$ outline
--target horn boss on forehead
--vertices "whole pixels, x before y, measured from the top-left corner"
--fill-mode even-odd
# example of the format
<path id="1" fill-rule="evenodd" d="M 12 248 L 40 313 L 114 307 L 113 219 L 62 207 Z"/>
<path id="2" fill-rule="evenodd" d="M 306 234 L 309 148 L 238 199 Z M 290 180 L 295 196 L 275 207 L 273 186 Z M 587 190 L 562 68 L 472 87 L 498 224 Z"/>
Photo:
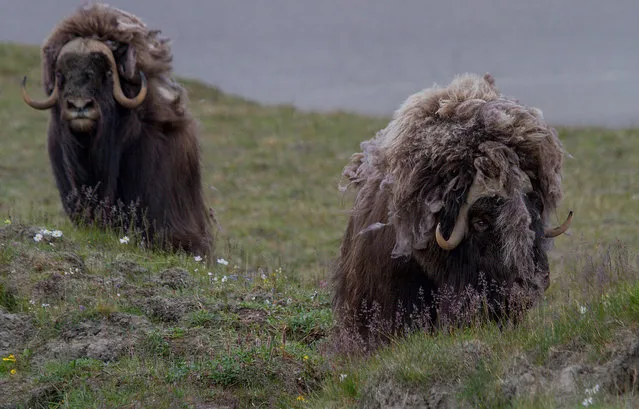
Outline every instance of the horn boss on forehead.
<path id="1" fill-rule="evenodd" d="M 102 42 L 97 40 L 81 38 L 77 38 L 65 44 L 60 51 L 57 61 L 67 55 L 84 55 L 92 53 L 99 53 L 103 55 L 107 58 L 109 65 L 109 74 L 112 78 L 113 84 L 113 96 L 117 102 L 126 108 L 132 109 L 140 105 L 145 99 L 147 92 L 146 76 L 140 70 L 141 86 L 139 93 L 133 98 L 127 98 L 122 90 L 116 61 L 110 48 Z M 59 75 L 56 75 L 56 82 L 51 96 L 46 100 L 41 102 L 33 101 L 29 96 L 26 90 L 26 75 L 22 84 L 22 92 L 23 98 L 28 105 L 36 109 L 50 109 L 57 102 L 59 90 Z"/>
<path id="2" fill-rule="evenodd" d="M 333 274 L 335 289 L 333 307 L 345 325 L 349 322 L 364 336 L 370 335 L 370 321 L 362 311 L 365 305 L 379 312 L 378 317 L 392 322 L 399 330 L 404 324 L 435 323 L 441 316 L 441 293 L 455 294 L 456 302 L 466 305 L 463 293 L 470 288 L 477 292 L 488 291 L 485 286 L 499 286 L 503 291 L 489 293 L 487 298 L 492 317 L 513 317 L 533 305 L 549 284 L 549 266 L 546 254 L 547 241 L 566 231 L 572 219 L 572 212 L 562 226 L 553 229 L 548 221 L 561 201 L 561 169 L 564 151 L 556 133 L 543 119 L 541 111 L 504 96 L 497 90 L 493 77 L 464 74 L 445 87 L 434 87 L 411 95 L 395 113 L 389 124 L 371 139 L 362 143 L 362 152 L 353 155 L 342 175 L 356 194 Z M 514 290 L 523 295 L 519 300 L 508 299 Z"/>

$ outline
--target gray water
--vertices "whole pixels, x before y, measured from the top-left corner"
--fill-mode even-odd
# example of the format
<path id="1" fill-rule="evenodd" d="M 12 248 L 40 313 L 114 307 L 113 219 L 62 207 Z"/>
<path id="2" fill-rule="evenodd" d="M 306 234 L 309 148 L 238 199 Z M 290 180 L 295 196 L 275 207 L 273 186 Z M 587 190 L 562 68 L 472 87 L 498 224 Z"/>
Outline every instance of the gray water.
<path id="1" fill-rule="evenodd" d="M 114 0 L 109 3 L 132 12 L 173 39 L 176 72 L 180 75 L 198 78 L 229 92 L 267 103 L 291 103 L 303 109 L 324 111 L 342 109 L 363 113 L 389 115 L 410 94 L 437 83 L 444 85 L 461 72 L 492 73 L 502 91 L 542 110 L 547 119 L 557 125 L 593 125 L 620 127 L 639 125 L 639 1 L 635 0 L 446 0 L 436 1 L 414 0 Z M 76 0 L 0 0 L 0 40 L 41 44 L 56 23 L 83 2 Z"/>

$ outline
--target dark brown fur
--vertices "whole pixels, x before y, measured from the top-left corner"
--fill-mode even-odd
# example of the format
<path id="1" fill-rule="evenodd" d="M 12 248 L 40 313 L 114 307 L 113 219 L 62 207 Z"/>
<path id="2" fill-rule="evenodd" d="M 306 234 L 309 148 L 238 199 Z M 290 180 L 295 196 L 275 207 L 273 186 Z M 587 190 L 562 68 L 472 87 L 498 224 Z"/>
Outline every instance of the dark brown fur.
<path id="1" fill-rule="evenodd" d="M 446 320 L 467 322 L 475 318 L 465 315 L 473 303 L 478 307 L 487 307 L 490 318 L 514 317 L 538 301 L 549 284 L 549 269 L 546 252 L 553 240 L 545 238 L 544 231 L 561 197 L 560 174 L 563 150 L 554 130 L 545 123 L 538 110 L 524 106 L 498 93 L 491 76 L 463 75 L 446 88 L 434 87 L 411 96 L 395 114 L 389 125 L 372 139 L 362 143 L 362 152 L 355 154 L 343 174 L 349 185 L 356 188 L 357 193 L 334 272 L 335 291 L 333 305 L 344 325 L 354 325 L 362 336 L 369 337 L 374 326 L 382 332 L 392 332 L 421 325 L 430 326 Z M 496 179 L 507 193 L 506 197 L 488 197 L 478 200 L 471 208 L 468 235 L 455 250 L 445 251 L 435 241 L 435 226 L 441 222 L 444 238 L 450 235 L 460 208 L 475 177 L 481 180 Z"/>
<path id="2" fill-rule="evenodd" d="M 180 249 L 211 259 L 213 248 L 210 214 L 204 202 L 201 178 L 200 150 L 197 138 L 198 126 L 188 109 L 185 90 L 171 78 L 172 56 L 168 39 L 160 37 L 158 30 L 149 30 L 138 18 L 117 9 L 98 4 L 82 7 L 58 24 L 42 47 L 43 80 L 45 92 L 50 93 L 54 88 L 56 63 L 61 47 L 76 37 L 94 38 L 108 44 L 117 60 L 123 91 L 128 98 L 135 96 L 140 88 L 140 70 L 148 80 L 148 93 L 142 105 L 132 109 L 123 108 L 113 100 L 112 82 L 98 78 L 96 84 L 86 92 L 93 92 L 101 116 L 95 132 L 91 135 L 73 133 L 61 115 L 65 92 L 51 111 L 48 133 L 48 148 L 53 171 L 65 211 L 74 222 L 99 223 L 104 226 L 127 228 L 131 226 L 144 235 L 147 242 L 161 248 Z M 95 75 L 104 75 L 106 61 L 97 56 L 80 64 Z M 78 78 L 77 68 L 70 67 L 67 72 L 70 78 Z M 67 87 L 66 93 L 75 92 Z"/>

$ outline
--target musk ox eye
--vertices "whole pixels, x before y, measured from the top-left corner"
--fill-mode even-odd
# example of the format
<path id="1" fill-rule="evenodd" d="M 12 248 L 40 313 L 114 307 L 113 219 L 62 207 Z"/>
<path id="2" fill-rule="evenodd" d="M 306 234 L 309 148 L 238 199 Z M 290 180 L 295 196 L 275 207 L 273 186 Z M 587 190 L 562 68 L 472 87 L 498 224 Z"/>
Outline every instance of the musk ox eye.
<path id="1" fill-rule="evenodd" d="M 482 218 L 477 218 L 472 221 L 472 225 L 474 230 L 480 232 L 486 231 L 489 227 L 489 225 L 488 221 Z"/>

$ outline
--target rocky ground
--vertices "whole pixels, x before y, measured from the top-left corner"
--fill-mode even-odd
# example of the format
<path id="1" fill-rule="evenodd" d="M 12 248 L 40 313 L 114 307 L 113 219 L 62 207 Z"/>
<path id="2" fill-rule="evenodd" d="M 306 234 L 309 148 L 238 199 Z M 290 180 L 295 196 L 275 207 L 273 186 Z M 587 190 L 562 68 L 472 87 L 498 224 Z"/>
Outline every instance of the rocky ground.
<path id="1" fill-rule="evenodd" d="M 212 293 L 204 287 L 212 278 L 187 267 L 154 268 L 121 256 L 107 256 L 98 243 L 90 249 L 65 235 L 43 234 L 40 226 L 11 225 L 0 228 L 0 355 L 5 358 L 0 379 L 0 408 L 45 407 L 64 407 L 64 399 L 77 388 L 88 388 L 95 399 L 106 399 L 105 388 L 116 387 L 124 370 L 121 365 L 137 360 L 132 377 L 140 376 L 141 368 L 159 358 L 171 361 L 173 366 L 164 376 L 153 377 L 156 383 L 181 364 L 185 373 L 175 377 L 204 389 L 215 388 L 213 395 L 188 388 L 186 395 L 179 398 L 150 393 L 122 399 L 131 403 L 121 407 L 143 407 L 150 402 L 163 399 L 163 407 L 179 407 L 187 401 L 194 408 L 241 408 L 250 400 L 238 393 L 238 388 L 253 388 L 255 383 L 265 382 L 267 387 L 283 388 L 287 396 L 299 396 L 293 402 L 301 404 L 328 379 L 338 375 L 337 358 L 330 355 L 330 322 L 312 315 L 315 307 L 329 315 L 328 303 L 312 304 L 317 293 L 307 296 L 308 304 L 300 304 L 301 294 L 268 286 L 236 287 L 232 291 Z M 576 337 L 564 344 L 551 347 L 546 358 L 524 350 L 504 358 L 500 377 L 489 396 L 464 392 L 472 381 L 443 376 L 427 383 L 406 382 L 389 372 L 362 383 L 356 408 L 449 408 L 484 407 L 484 400 L 508 404 L 534 396 L 551 400 L 561 407 L 573 407 L 576 401 L 587 407 L 598 401 L 638 403 L 639 333 L 634 325 L 618 328 L 603 349 L 593 347 L 587 340 Z M 459 341 L 452 357 L 478 377 L 490 369 L 483 366 L 495 348 L 478 339 Z M 274 310 L 257 306 L 278 304 L 287 309 L 292 302 L 302 309 L 300 314 L 277 314 Z M 277 364 L 267 363 L 260 351 L 278 351 Z M 131 381 L 126 374 L 120 382 L 130 386 Z M 274 408 L 283 403 L 274 399 L 269 402 Z M 163 379 L 165 387 L 174 384 Z M 39 234 L 43 237 L 37 242 L 33 239 Z"/>
<path id="2" fill-rule="evenodd" d="M 46 234 L 36 243 L 33 238 L 44 231 L 42 227 L 12 225 L 0 228 L 0 287 L 2 295 L 0 306 L 0 356 L 7 358 L 4 373 L 0 373 L 0 408 L 48 407 L 56 401 L 60 408 L 66 394 L 79 386 L 77 375 L 60 374 L 60 365 L 68 371 L 84 372 L 77 366 L 88 365 L 85 376 L 94 393 L 110 383 L 108 366 L 135 359 L 151 361 L 163 357 L 174 363 L 195 362 L 202 367 L 188 375 L 206 386 L 218 388 L 213 399 L 202 396 L 184 399 L 199 408 L 240 407 L 242 400 L 226 388 L 242 382 L 251 383 L 260 376 L 250 373 L 260 367 L 261 353 L 270 341 L 275 347 L 273 333 L 290 340 L 285 346 L 292 348 L 289 358 L 279 339 L 281 354 L 277 364 L 264 367 L 264 376 L 279 379 L 267 381 L 264 387 L 284 386 L 291 395 L 297 396 L 316 386 L 321 368 L 309 368 L 307 363 L 294 358 L 327 333 L 323 323 L 310 323 L 308 329 L 295 327 L 297 309 L 305 310 L 319 306 L 311 294 L 308 305 L 301 305 L 295 294 L 279 293 L 265 285 L 241 286 L 242 276 L 223 275 L 218 279 L 217 274 L 179 267 L 153 268 L 128 259 L 95 249 L 89 250 L 66 237 Z M 234 286 L 213 296 L 209 284 L 232 281 Z M 235 367 L 236 357 L 248 351 L 256 355 Z M 275 307 L 289 304 L 296 313 L 281 315 Z M 207 367 L 204 362 L 207 357 L 213 362 L 222 362 L 220 368 Z M 225 373 L 224 360 L 228 360 L 229 373 Z"/>

